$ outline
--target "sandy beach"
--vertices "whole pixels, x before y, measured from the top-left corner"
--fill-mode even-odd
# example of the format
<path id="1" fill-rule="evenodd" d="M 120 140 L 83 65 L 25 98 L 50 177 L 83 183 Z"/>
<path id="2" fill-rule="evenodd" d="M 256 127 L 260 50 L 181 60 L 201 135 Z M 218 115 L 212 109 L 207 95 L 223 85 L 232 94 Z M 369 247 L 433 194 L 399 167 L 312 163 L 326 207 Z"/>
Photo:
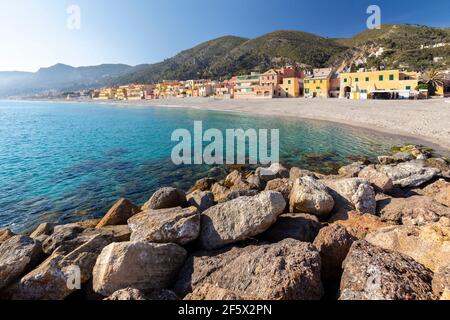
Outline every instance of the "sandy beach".
<path id="1" fill-rule="evenodd" d="M 303 99 L 241 100 L 222 100 L 211 98 L 173 98 L 153 100 L 117 102 L 103 102 L 122 105 L 143 106 L 178 107 L 244 113 L 272 116 L 284 116 L 335 122 L 398 135 L 402 135 L 417 138 L 445 148 L 450 150 L 450 99 L 438 99 L 411 101 L 391 100 L 362 100 L 358 101 L 339 99 Z"/>

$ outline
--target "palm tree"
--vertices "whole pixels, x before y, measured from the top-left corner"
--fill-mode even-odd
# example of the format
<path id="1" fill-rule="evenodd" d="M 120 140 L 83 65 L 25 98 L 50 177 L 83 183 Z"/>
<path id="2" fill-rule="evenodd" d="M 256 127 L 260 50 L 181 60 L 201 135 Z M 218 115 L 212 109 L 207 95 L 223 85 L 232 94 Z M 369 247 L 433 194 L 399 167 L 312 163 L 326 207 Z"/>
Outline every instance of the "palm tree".
<path id="1" fill-rule="evenodd" d="M 440 70 L 433 68 L 421 75 L 420 81 L 425 84 L 427 84 L 435 89 L 440 86 L 444 86 L 445 76 Z"/>

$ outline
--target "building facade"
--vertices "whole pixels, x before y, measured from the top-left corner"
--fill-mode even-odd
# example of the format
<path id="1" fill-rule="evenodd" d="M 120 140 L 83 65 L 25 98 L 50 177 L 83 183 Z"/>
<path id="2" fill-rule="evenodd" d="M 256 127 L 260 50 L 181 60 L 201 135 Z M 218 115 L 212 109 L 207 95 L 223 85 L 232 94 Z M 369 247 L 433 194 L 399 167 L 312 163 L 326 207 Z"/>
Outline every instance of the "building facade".
<path id="1" fill-rule="evenodd" d="M 324 68 L 320 69 L 314 69 L 312 73 L 306 75 L 304 79 L 304 94 L 305 98 L 318 98 L 316 97 L 325 98 L 329 98 L 330 96 L 331 83 L 331 79 L 334 73 L 332 68 Z"/>

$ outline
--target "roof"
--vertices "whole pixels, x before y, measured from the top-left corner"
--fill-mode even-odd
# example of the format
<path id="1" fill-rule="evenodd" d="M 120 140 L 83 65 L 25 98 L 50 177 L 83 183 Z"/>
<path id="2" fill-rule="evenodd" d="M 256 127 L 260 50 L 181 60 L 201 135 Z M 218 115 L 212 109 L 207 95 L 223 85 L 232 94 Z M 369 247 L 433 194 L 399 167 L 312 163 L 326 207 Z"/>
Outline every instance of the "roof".
<path id="1" fill-rule="evenodd" d="M 311 75 L 306 76 L 306 78 L 325 79 L 326 79 L 330 78 L 333 72 L 333 69 L 331 68 L 322 68 L 320 69 L 315 69 L 313 70 L 313 74 Z"/>

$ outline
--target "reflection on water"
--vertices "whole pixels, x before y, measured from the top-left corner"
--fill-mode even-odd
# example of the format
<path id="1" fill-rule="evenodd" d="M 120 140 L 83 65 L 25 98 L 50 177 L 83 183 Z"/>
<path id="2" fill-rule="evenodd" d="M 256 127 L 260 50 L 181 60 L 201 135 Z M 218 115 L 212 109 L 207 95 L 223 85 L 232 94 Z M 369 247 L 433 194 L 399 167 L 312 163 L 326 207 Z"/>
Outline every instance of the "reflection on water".
<path id="1" fill-rule="evenodd" d="M 393 145 L 405 143 L 404 139 L 321 122 L 279 118 L 255 117 L 197 110 L 150 108 L 120 108 L 102 105 L 13 102 L 0 102 L 0 227 L 12 227 L 16 232 L 28 229 L 43 221 L 66 222 L 100 216 L 120 197 L 127 197 L 139 204 L 144 203 L 155 190 L 162 186 L 175 186 L 186 190 L 198 179 L 211 173 L 211 167 L 205 165 L 193 166 L 175 166 L 170 159 L 171 150 L 175 144 L 170 140 L 172 131 L 179 128 L 192 129 L 194 121 L 203 121 L 204 130 L 209 128 L 228 129 L 280 129 L 280 157 L 283 164 L 326 173 L 334 173 L 340 166 L 365 157 L 374 157 L 387 151 Z"/>

